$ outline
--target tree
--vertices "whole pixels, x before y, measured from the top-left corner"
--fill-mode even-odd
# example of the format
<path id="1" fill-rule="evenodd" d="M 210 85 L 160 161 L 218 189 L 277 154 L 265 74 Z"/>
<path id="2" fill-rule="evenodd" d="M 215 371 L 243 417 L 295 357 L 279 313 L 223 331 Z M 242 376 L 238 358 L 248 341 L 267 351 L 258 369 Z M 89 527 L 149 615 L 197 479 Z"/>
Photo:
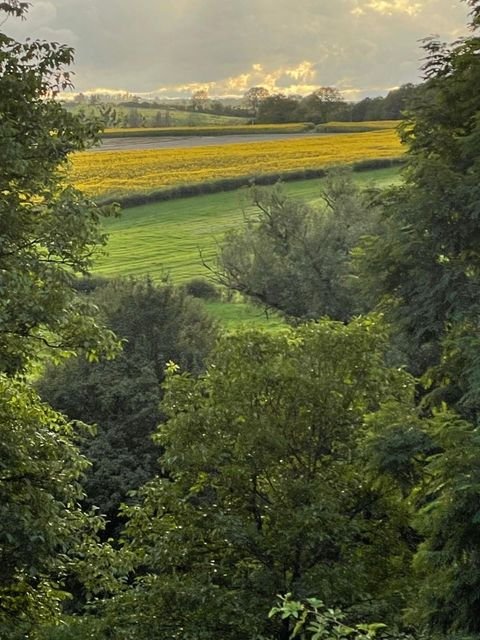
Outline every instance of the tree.
<path id="1" fill-rule="evenodd" d="M 257 123 L 284 123 L 296 121 L 296 110 L 298 106 L 298 103 L 296 99 L 288 97 L 282 94 L 274 94 L 263 99 L 260 103 L 257 110 Z"/>
<path id="2" fill-rule="evenodd" d="M 40 401 L 27 382 L 30 364 L 37 364 L 46 354 L 83 351 L 92 359 L 102 353 L 113 354 L 118 344 L 112 333 L 102 327 L 90 304 L 79 297 L 73 287 L 75 274 L 87 272 L 92 262 L 94 251 L 106 242 L 99 224 L 100 216 L 114 210 L 100 208 L 65 183 L 65 166 L 70 152 L 84 149 L 97 139 L 99 123 L 85 120 L 67 112 L 55 98 L 60 89 L 71 84 L 63 68 L 72 61 L 72 49 L 58 44 L 35 41 L 19 42 L 0 34 L 0 269 L 0 509 L 0 636 L 7 638 L 25 637 L 39 623 L 56 618 L 61 601 L 68 596 L 64 588 L 64 579 L 75 563 L 75 554 L 88 556 L 86 538 L 98 529 L 98 521 L 86 517 L 77 506 L 82 493 L 78 482 L 86 463 L 75 448 L 74 428 Z M 27 2 L 0 2 L 0 13 L 21 17 L 27 9 Z"/>
<path id="3" fill-rule="evenodd" d="M 318 318 L 326 315 L 335 319 L 347 320 L 364 309 L 363 300 L 356 294 L 354 272 L 351 263 L 351 251 L 361 236 L 375 228 L 376 211 L 374 206 L 369 206 L 347 170 L 337 170 L 329 173 L 325 180 L 321 196 L 324 208 L 315 208 L 287 196 L 279 184 L 273 188 L 255 188 L 250 194 L 256 212 L 247 214 L 245 225 L 228 233 L 223 241 L 215 269 L 217 278 L 222 284 L 251 298 L 256 302 L 279 311 L 288 317 L 299 318 Z"/>
<path id="4" fill-rule="evenodd" d="M 36 393 L 23 382 L 0 373 L 0 631 L 0 637 L 12 640 L 29 637 L 42 625 L 56 620 L 61 612 L 61 604 L 69 595 L 63 585 L 63 577 L 75 571 L 75 566 L 81 558 L 90 557 L 89 548 L 96 545 L 92 536 L 98 529 L 101 523 L 80 510 L 78 503 L 82 496 L 80 480 L 89 463 L 78 451 L 74 429 L 63 417 L 41 402 Z M 90 568 L 91 573 L 98 569 Z"/>
<path id="5" fill-rule="evenodd" d="M 382 119 L 391 120 L 401 119 L 408 108 L 414 97 L 417 87 L 410 83 L 408 83 L 396 89 L 389 92 L 385 97 L 383 101 L 383 110 Z"/>
<path id="6" fill-rule="evenodd" d="M 321 87 L 308 96 L 307 96 L 300 102 L 299 109 L 299 114 L 300 118 L 308 122 L 321 123 L 326 122 L 333 119 L 334 114 L 341 108 L 345 106 L 345 102 L 342 97 L 340 92 L 334 87 Z"/>
<path id="7" fill-rule="evenodd" d="M 360 452 L 364 414 L 376 411 L 384 400 L 396 398 L 409 404 L 413 390 L 407 374 L 383 365 L 384 334 L 377 322 L 363 319 L 348 324 L 325 321 L 274 334 L 253 331 L 230 335 L 221 340 L 204 375 L 196 379 L 185 374 L 175 375 L 177 367 L 171 365 L 163 407 L 169 418 L 159 429 L 158 441 L 165 451 L 160 462 L 167 475 L 153 480 L 140 491 L 137 504 L 128 509 L 130 519 L 125 532 L 126 550 L 137 558 L 139 572 L 134 588 L 110 604 L 106 624 L 115 619 L 116 631 L 136 640 L 152 637 L 186 637 L 239 639 L 259 635 L 284 639 L 286 629 L 268 622 L 267 615 L 276 593 L 321 593 L 330 603 L 361 606 L 368 597 L 370 609 L 389 610 L 388 602 L 407 575 L 409 551 L 400 533 L 405 514 L 387 494 L 372 488 L 365 477 Z"/>
<path id="8" fill-rule="evenodd" d="M 308 598 L 303 602 L 292 600 L 290 593 L 283 597 L 279 597 L 278 606 L 273 607 L 268 617 L 281 616 L 282 621 L 288 621 L 291 630 L 290 638 L 299 637 L 303 640 L 311 639 L 316 640 L 320 637 L 327 638 L 331 640 L 343 640 L 347 634 L 351 640 L 370 640 L 386 638 L 393 640 L 397 637 L 406 640 L 409 636 L 403 633 L 393 635 L 384 623 L 359 624 L 349 620 L 347 625 L 346 614 L 339 609 L 328 608 L 319 598 Z"/>
<path id="9" fill-rule="evenodd" d="M 94 250 L 107 241 L 99 225 L 100 217 L 114 210 L 98 207 L 73 188 L 62 186 L 62 172 L 70 152 L 83 149 L 96 139 L 99 123 L 84 120 L 66 111 L 54 97 L 59 89 L 69 85 L 69 77 L 61 69 L 72 61 L 72 51 L 67 47 L 35 41 L 21 44 L 0 33 L 0 154 L 3 159 L 0 171 L 0 289 L 0 371 L 11 373 L 24 370 L 33 357 L 52 345 L 64 349 L 83 349 L 92 353 L 98 347 L 100 333 L 84 302 L 79 300 L 71 286 L 75 273 L 85 273 L 91 265 Z M 23 12 L 22 3 L 14 3 L 17 10 Z"/>
<path id="10" fill-rule="evenodd" d="M 410 466 L 423 471 L 409 495 L 416 512 L 414 523 L 422 539 L 414 560 L 419 579 L 418 596 L 409 606 L 410 619 L 424 622 L 429 632 L 461 635 L 478 634 L 480 630 L 479 542 L 480 538 L 479 513 L 480 479 L 478 472 L 480 456 L 478 425 L 480 386 L 478 348 L 479 342 L 480 262 L 478 248 L 480 239 L 479 214 L 479 182 L 480 98 L 476 89 L 480 80 L 479 49 L 480 1 L 470 0 L 472 35 L 449 46 L 430 40 L 426 42 L 425 83 L 418 91 L 403 130 L 403 137 L 410 147 L 405 186 L 389 190 L 384 199 L 384 233 L 369 239 L 364 245 L 362 260 L 366 285 L 375 290 L 398 333 L 402 333 L 411 368 L 425 374 L 424 381 L 428 388 L 420 409 L 425 417 L 423 429 L 430 440 L 430 448 L 412 447 Z"/>
<path id="11" fill-rule="evenodd" d="M 208 91 L 204 90 L 196 90 L 192 95 L 191 101 L 192 107 L 194 111 L 204 111 L 206 108 L 209 100 Z"/>
<path id="12" fill-rule="evenodd" d="M 245 103 L 251 110 L 256 117 L 259 107 L 262 101 L 269 97 L 270 93 L 265 87 L 259 86 L 249 88 L 243 97 Z"/>
<path id="13" fill-rule="evenodd" d="M 126 126 L 130 128 L 137 128 L 145 126 L 145 118 L 140 111 L 136 108 L 129 108 L 126 117 Z"/>
<path id="14" fill-rule="evenodd" d="M 353 121 L 370 121 L 381 120 L 383 115 L 384 98 L 380 97 L 373 98 L 367 97 L 352 106 L 351 117 Z"/>
<path id="15" fill-rule="evenodd" d="M 475 88 L 480 81 L 478 18 L 478 3 L 471 0 L 474 34 L 450 48 L 435 41 L 426 42 L 427 60 L 424 67 L 426 82 L 416 93 L 411 112 L 403 124 L 402 137 L 409 149 L 405 185 L 388 190 L 383 199 L 383 234 L 369 238 L 364 244 L 363 258 L 360 262 L 366 295 L 373 293 L 377 302 L 381 301 L 405 339 L 405 345 L 412 370 L 419 374 L 439 362 L 442 338 L 455 326 L 476 325 L 479 311 L 480 291 L 480 258 L 477 250 L 480 241 L 479 212 L 480 163 L 477 143 L 480 138 L 480 98 Z"/>
<path id="16" fill-rule="evenodd" d="M 137 489 L 156 474 L 160 450 L 152 441 L 151 436 L 163 418 L 160 406 L 165 367 L 171 359 L 177 362 L 187 371 L 197 374 L 202 370 L 204 359 L 213 345 L 216 336 L 215 325 L 200 303 L 170 284 L 158 285 L 146 280 L 115 280 L 98 286 L 92 295 L 95 302 L 101 309 L 108 325 L 123 342 L 123 350 L 114 360 L 95 363 L 88 362 L 83 358 L 71 359 L 62 365 L 48 368 L 38 386 L 42 397 L 71 419 L 97 425 L 97 437 L 84 443 L 83 450 L 92 464 L 83 483 L 86 491 L 85 504 L 98 507 L 110 522 L 107 532 L 112 533 L 118 526 L 118 510 L 120 503 L 126 501 L 130 491 Z"/>

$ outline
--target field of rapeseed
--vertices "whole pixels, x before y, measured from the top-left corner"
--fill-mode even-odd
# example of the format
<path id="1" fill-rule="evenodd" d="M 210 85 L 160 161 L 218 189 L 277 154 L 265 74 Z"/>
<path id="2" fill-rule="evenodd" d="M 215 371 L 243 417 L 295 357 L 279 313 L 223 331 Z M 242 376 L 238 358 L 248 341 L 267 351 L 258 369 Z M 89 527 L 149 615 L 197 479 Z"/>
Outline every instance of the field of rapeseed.
<path id="1" fill-rule="evenodd" d="M 399 156 L 404 152 L 396 133 L 392 130 L 372 132 L 313 137 L 289 140 L 247 143 L 239 143 L 205 147 L 104 152 L 83 152 L 73 156 L 70 179 L 77 187 L 93 197 L 120 196 L 130 193 L 148 192 L 185 184 L 194 184 L 226 178 L 245 176 L 253 177 L 266 174 L 283 174 L 301 169 L 316 169 L 330 165 L 347 163 L 367 159 Z"/>

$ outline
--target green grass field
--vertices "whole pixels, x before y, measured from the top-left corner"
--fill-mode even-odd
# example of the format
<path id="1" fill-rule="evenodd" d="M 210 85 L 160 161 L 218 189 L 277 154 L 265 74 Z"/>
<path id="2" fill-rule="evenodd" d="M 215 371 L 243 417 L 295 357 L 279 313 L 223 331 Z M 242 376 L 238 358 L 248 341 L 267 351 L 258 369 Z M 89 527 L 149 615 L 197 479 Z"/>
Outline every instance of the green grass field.
<path id="1" fill-rule="evenodd" d="M 105 227 L 109 234 L 108 255 L 99 257 L 96 263 L 96 272 L 105 276 L 122 275 L 149 275 L 158 280 L 167 270 L 175 283 L 181 283 L 195 276 L 208 275 L 200 257 L 200 253 L 209 261 L 216 253 L 216 245 L 226 230 L 242 222 L 242 206 L 247 194 L 246 188 L 234 191 L 184 198 L 131 208 L 123 212 L 120 218 L 106 220 Z M 311 202 L 318 201 L 322 179 L 313 179 L 284 184 L 288 193 Z M 368 171 L 355 174 L 355 179 L 364 184 L 371 182 L 381 185 L 390 183 L 398 178 L 399 168 L 390 168 L 373 171 Z"/>
<path id="2" fill-rule="evenodd" d="M 242 208 L 247 194 L 246 188 L 231 192 L 223 192 L 151 204 L 125 210 L 119 218 L 106 220 L 105 227 L 110 236 L 107 248 L 108 254 L 97 259 L 95 273 L 106 276 L 131 275 L 136 276 L 149 275 L 159 281 L 167 272 L 176 285 L 198 276 L 208 277 L 208 271 L 202 263 L 201 254 L 207 262 L 214 260 L 217 244 L 226 230 L 243 222 Z M 245 303 L 234 303 L 217 302 L 208 304 L 211 312 L 227 327 L 246 324 L 273 328 L 279 324 L 279 319 L 274 317 L 267 319 L 261 310 Z M 313 203 L 320 200 L 321 178 L 284 184 L 289 194 Z M 355 173 L 355 180 L 362 184 L 388 185 L 399 180 L 399 167 Z"/>
<path id="3" fill-rule="evenodd" d="M 113 105 L 119 121 L 119 126 L 128 126 L 128 122 L 129 116 L 134 109 L 140 118 L 144 118 L 141 126 L 165 126 L 165 118 L 168 118 L 168 126 L 174 127 L 179 126 L 183 127 L 190 126 L 205 126 L 240 125 L 248 123 L 248 118 L 231 116 L 225 116 L 187 111 L 179 110 L 172 107 L 168 109 L 168 116 L 166 108 L 147 108 L 121 107 Z M 66 108 L 75 113 L 82 112 L 89 116 L 100 116 L 100 110 L 98 106 L 86 104 L 82 105 L 65 104 Z"/>

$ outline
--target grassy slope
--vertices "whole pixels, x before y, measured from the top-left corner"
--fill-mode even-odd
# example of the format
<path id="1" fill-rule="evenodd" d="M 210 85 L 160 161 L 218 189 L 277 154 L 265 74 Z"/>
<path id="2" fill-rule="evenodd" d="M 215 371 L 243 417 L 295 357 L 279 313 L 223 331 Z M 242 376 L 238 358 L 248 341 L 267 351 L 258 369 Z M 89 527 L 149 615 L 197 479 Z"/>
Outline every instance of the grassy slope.
<path id="1" fill-rule="evenodd" d="M 236 125 L 247 124 L 248 118 L 229 116 L 225 116 L 178 110 L 173 107 L 168 109 L 170 126 L 205 126 Z M 144 116 L 146 126 L 153 126 L 154 120 L 158 111 L 160 111 L 163 118 L 165 117 L 165 108 L 155 109 L 127 107 L 119 107 L 112 104 L 112 108 L 115 109 L 118 118 L 128 117 L 129 112 L 135 109 L 139 115 Z M 68 105 L 67 103 L 66 108 L 71 111 L 77 113 L 82 111 L 88 115 L 98 116 L 100 113 L 97 107 L 89 105 Z"/>
<path id="2" fill-rule="evenodd" d="M 149 274 L 158 279 L 167 269 L 176 283 L 207 273 L 201 262 L 200 250 L 205 258 L 212 258 L 216 249 L 216 243 L 227 229 L 242 222 L 242 204 L 247 192 L 244 188 L 233 192 L 224 192 L 151 204 L 125 210 L 120 218 L 107 220 L 105 226 L 110 236 L 107 255 L 97 260 L 96 271 L 104 275 L 140 275 Z M 321 179 L 312 179 L 284 184 L 288 194 L 313 202 L 319 198 Z M 390 183 L 398 176 L 398 167 L 354 174 L 355 179 L 362 183 L 374 182 L 379 185 Z"/>
<path id="3" fill-rule="evenodd" d="M 243 190 L 225 192 L 152 204 L 126 210 L 120 218 L 106 221 L 106 229 L 110 235 L 107 256 L 100 257 L 96 264 L 96 272 L 105 276 L 126 275 L 139 276 L 149 274 L 155 279 L 160 279 L 165 272 L 169 273 L 175 283 L 181 283 L 195 276 L 208 276 L 208 272 L 202 264 L 200 251 L 207 260 L 213 258 L 217 243 L 227 229 L 242 222 L 242 202 L 247 192 Z M 267 320 L 261 311 L 247 304 L 211 303 L 211 310 L 226 327 L 247 323 L 272 326 L 278 325 L 278 319 Z M 316 179 L 288 183 L 284 186 L 290 194 L 314 203 L 319 197 L 322 179 Z M 399 168 L 391 168 L 355 174 L 355 179 L 364 184 L 373 182 L 378 185 L 386 185 L 398 180 Z"/>

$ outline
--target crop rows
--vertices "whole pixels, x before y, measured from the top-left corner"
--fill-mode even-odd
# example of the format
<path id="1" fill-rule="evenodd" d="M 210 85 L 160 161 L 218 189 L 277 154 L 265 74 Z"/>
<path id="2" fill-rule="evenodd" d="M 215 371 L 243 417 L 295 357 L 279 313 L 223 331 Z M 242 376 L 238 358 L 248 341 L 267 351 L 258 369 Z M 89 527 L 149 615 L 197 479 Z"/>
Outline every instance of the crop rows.
<path id="1" fill-rule="evenodd" d="M 253 177 L 268 174 L 284 174 L 301 169 L 315 169 L 335 164 L 342 164 L 367 159 L 400 156 L 403 150 L 397 134 L 392 130 L 386 131 L 265 142 L 225 144 L 217 146 L 154 150 L 102 152 L 87 152 L 76 154 L 73 159 L 70 175 L 74 185 L 93 197 L 121 196 L 130 193 L 149 192 L 178 185 L 192 184 L 232 177 L 245 176 Z"/>

